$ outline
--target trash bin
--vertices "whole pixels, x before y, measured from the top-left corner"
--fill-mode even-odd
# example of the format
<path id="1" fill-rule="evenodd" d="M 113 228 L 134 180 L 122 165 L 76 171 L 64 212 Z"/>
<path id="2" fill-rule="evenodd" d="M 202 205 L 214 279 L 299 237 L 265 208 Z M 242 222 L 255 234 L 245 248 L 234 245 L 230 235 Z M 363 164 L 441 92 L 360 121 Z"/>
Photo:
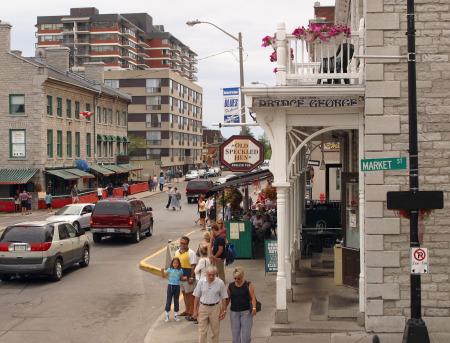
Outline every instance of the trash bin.
<path id="1" fill-rule="evenodd" d="M 249 258 L 253 258 L 252 249 L 252 227 L 250 221 L 227 221 L 225 223 L 227 238 L 227 242 L 234 244 L 236 252 L 236 258 L 241 259 Z"/>

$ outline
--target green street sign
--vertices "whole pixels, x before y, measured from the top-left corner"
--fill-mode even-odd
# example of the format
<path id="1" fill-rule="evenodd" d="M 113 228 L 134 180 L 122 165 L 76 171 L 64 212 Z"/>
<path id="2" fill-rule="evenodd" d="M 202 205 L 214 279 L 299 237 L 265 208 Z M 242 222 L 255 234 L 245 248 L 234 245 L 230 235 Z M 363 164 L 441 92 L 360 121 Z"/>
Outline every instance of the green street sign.
<path id="1" fill-rule="evenodd" d="M 361 160 L 361 171 L 365 172 L 370 171 L 398 170 L 402 170 L 407 169 L 407 161 L 406 157 L 401 157 L 399 158 L 387 158 L 369 159 L 365 159 Z"/>
<path id="2" fill-rule="evenodd" d="M 266 240 L 264 241 L 265 253 L 265 271 L 266 273 L 271 272 L 277 272 L 278 268 L 278 257 L 277 253 L 278 249 L 277 240 Z"/>

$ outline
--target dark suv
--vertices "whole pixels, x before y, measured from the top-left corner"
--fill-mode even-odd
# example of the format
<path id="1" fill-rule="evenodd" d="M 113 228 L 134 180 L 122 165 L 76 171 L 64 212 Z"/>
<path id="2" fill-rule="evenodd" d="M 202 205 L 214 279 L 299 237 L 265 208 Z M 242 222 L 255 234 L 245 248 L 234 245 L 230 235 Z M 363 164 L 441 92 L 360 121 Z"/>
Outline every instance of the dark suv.
<path id="1" fill-rule="evenodd" d="M 200 195 L 205 195 L 213 186 L 213 182 L 209 180 L 205 180 L 197 179 L 196 180 L 192 180 L 187 182 L 186 189 L 186 195 L 188 203 L 197 201 L 199 196 Z"/>
<path id="2" fill-rule="evenodd" d="M 103 236 L 127 236 L 131 237 L 134 243 L 138 243 L 143 233 L 150 237 L 153 233 L 153 222 L 152 207 L 146 207 L 142 200 L 134 199 L 127 199 L 109 198 L 100 201 L 96 204 L 92 214 L 90 224 L 94 242 L 97 243 L 101 242 Z"/>

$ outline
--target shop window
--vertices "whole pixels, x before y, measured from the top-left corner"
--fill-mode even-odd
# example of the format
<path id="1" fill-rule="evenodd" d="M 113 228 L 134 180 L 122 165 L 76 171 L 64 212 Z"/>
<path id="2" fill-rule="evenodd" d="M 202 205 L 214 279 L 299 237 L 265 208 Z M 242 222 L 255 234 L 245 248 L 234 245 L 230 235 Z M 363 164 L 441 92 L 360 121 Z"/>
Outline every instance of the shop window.
<path id="1" fill-rule="evenodd" d="M 13 115 L 21 115 L 25 114 L 25 96 L 22 94 L 13 94 L 9 95 L 9 113 Z"/>

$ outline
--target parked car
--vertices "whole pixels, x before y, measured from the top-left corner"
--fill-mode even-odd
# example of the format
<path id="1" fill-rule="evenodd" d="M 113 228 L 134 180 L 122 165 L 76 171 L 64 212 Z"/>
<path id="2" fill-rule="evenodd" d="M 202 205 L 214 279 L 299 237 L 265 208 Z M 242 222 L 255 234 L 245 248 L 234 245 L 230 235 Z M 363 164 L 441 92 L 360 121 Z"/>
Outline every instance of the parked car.
<path id="1" fill-rule="evenodd" d="M 191 170 L 187 172 L 185 176 L 185 180 L 187 181 L 199 178 L 199 175 L 197 170 Z"/>
<path id="2" fill-rule="evenodd" d="M 198 179 L 200 180 L 192 180 L 187 183 L 186 188 L 186 194 L 187 202 L 189 203 L 198 201 L 198 197 L 201 195 L 205 195 L 213 186 L 213 182 L 209 180 L 202 180 Z"/>
<path id="3" fill-rule="evenodd" d="M 202 178 L 203 178 L 207 177 L 207 173 L 206 169 L 199 169 L 198 172 L 199 177 Z"/>
<path id="4" fill-rule="evenodd" d="M 231 178 L 237 176 L 234 174 L 229 174 L 223 177 L 218 178 L 216 182 L 218 184 L 222 184 L 226 182 Z"/>
<path id="5" fill-rule="evenodd" d="M 90 225 L 90 220 L 92 212 L 96 204 L 71 204 L 63 207 L 58 210 L 51 216 L 45 219 L 48 221 L 54 222 L 57 221 L 66 221 L 71 223 L 77 230 L 81 228 L 89 229 Z"/>
<path id="6" fill-rule="evenodd" d="M 222 172 L 221 168 L 219 167 L 215 167 L 212 169 L 214 169 L 216 176 L 221 176 Z"/>
<path id="7" fill-rule="evenodd" d="M 216 172 L 214 168 L 209 168 L 206 173 L 207 176 L 209 177 L 213 177 L 217 176 Z"/>
<path id="8" fill-rule="evenodd" d="M 134 243 L 138 243 L 143 233 L 150 237 L 153 233 L 153 222 L 152 207 L 146 207 L 144 203 L 140 200 L 131 198 L 109 198 L 99 201 L 96 205 L 92 214 L 90 224 L 94 242 L 99 244 L 104 236 L 126 236 L 131 237 Z"/>
<path id="9" fill-rule="evenodd" d="M 77 230 L 72 224 L 66 221 L 58 221 L 54 222 L 42 221 L 26 222 L 12 225 L 7 227 L 2 234 L 0 238 L 0 279 L 7 282 L 14 274 L 40 274 L 49 275 L 55 281 L 59 281 L 63 275 L 63 270 L 74 264 L 78 264 L 82 267 L 88 267 L 90 259 L 90 241 L 82 228 Z"/>

